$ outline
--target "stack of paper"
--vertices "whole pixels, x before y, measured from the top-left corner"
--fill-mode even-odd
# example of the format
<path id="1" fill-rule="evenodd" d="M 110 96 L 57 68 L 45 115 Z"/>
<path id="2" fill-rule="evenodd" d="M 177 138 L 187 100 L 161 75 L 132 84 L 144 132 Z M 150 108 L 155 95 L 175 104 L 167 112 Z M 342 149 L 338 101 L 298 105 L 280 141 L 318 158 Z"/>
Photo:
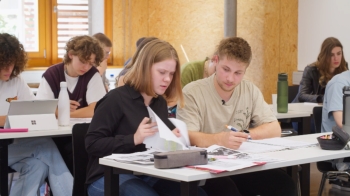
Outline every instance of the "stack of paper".
<path id="1" fill-rule="evenodd" d="M 246 153 L 216 145 L 209 146 L 207 149 L 209 160 L 207 165 L 203 165 L 189 166 L 187 167 L 196 169 L 203 170 L 213 173 L 219 173 L 227 171 L 232 171 L 249 167 L 263 165 L 269 162 L 283 161 L 281 159 L 277 159 L 259 155 L 254 155 Z"/>
<path id="2" fill-rule="evenodd" d="M 142 152 L 139 152 L 127 154 L 113 154 L 109 156 L 103 157 L 105 158 L 113 160 L 120 162 L 130 163 L 145 164 L 153 164 L 153 160 L 154 154 L 156 154 L 160 152 L 152 149 Z"/>

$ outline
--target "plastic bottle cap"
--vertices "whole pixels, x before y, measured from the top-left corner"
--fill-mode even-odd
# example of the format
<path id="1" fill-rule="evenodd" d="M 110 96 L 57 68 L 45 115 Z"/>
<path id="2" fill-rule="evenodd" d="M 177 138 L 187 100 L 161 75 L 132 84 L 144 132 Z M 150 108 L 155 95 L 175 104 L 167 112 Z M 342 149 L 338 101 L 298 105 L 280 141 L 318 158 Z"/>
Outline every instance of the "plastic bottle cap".
<path id="1" fill-rule="evenodd" d="M 65 82 L 60 82 L 60 87 L 63 88 L 61 87 L 66 88 L 67 88 L 67 83 Z"/>
<path id="2" fill-rule="evenodd" d="M 288 80 L 288 75 L 285 73 L 279 73 L 278 76 L 278 80 Z"/>

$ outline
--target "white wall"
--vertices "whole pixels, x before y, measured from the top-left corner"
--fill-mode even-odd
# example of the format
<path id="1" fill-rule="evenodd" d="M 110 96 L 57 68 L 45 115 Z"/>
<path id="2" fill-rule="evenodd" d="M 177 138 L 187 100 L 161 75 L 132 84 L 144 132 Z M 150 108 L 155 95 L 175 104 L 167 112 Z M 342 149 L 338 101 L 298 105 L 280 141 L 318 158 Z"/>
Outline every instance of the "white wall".
<path id="1" fill-rule="evenodd" d="M 21 73 L 21 77 L 23 78 L 25 82 L 30 83 L 40 83 L 44 72 L 44 70 L 39 71 L 37 70 L 33 71 L 24 71 Z M 116 75 L 117 77 L 119 73 L 122 69 L 123 68 L 108 68 L 106 71 L 106 76 L 107 78 L 110 82 L 110 89 L 114 89 L 115 79 Z"/>
<path id="2" fill-rule="evenodd" d="M 350 0 L 299 0 L 298 37 L 298 70 L 303 70 L 307 65 L 316 61 L 319 53 L 322 42 L 328 37 L 336 37 L 342 43 L 344 51 L 344 56 L 347 62 L 350 62 L 350 22 L 349 24 L 350 16 Z"/>
<path id="3" fill-rule="evenodd" d="M 89 35 L 92 35 L 96 33 L 104 33 L 104 1 L 102 0 L 89 0 Z"/>

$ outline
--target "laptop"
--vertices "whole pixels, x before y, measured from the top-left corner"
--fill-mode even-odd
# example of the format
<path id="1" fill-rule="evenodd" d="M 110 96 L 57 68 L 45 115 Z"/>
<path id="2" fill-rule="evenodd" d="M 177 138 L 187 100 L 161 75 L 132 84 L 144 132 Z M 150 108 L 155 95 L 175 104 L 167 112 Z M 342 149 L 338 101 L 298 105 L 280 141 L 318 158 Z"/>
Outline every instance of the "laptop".
<path id="1" fill-rule="evenodd" d="M 58 101 L 57 99 L 51 99 L 49 100 L 14 100 L 10 102 L 9 109 L 4 128 L 28 128 L 29 131 L 42 130 L 58 130 L 58 125 L 55 113 L 57 107 Z"/>

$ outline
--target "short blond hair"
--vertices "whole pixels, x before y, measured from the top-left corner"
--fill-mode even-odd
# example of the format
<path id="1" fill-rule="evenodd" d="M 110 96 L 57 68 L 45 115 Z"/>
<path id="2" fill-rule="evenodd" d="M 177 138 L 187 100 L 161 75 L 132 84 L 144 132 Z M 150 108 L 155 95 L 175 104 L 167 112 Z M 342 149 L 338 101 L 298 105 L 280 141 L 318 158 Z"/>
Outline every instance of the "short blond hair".
<path id="1" fill-rule="evenodd" d="M 183 107 L 184 103 L 181 85 L 180 80 L 180 64 L 177 52 L 172 45 L 165 41 L 159 39 L 155 39 L 146 44 L 134 58 L 134 64 L 126 74 L 124 79 L 125 83 L 131 86 L 136 90 L 140 92 L 143 92 L 150 96 L 155 97 L 159 96 L 155 92 L 153 88 L 151 72 L 151 67 L 156 63 L 161 62 L 168 59 L 173 59 L 176 63 L 176 69 L 171 82 L 164 95 L 167 99 L 178 99 L 180 103 L 180 107 Z"/>

